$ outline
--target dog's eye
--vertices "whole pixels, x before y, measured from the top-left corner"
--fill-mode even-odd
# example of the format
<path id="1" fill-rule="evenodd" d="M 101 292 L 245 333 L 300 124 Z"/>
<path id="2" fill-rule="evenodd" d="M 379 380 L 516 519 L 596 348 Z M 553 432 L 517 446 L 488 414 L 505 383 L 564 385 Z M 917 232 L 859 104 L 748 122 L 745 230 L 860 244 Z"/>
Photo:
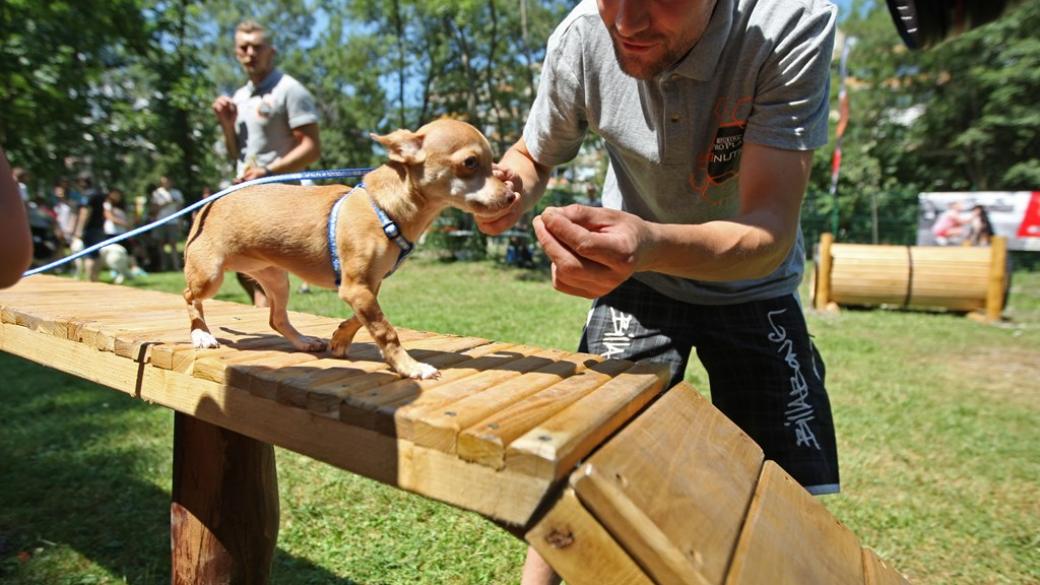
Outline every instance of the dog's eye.
<path id="1" fill-rule="evenodd" d="M 464 160 L 464 166 L 466 169 L 473 170 L 477 169 L 479 164 L 476 156 L 470 156 Z"/>

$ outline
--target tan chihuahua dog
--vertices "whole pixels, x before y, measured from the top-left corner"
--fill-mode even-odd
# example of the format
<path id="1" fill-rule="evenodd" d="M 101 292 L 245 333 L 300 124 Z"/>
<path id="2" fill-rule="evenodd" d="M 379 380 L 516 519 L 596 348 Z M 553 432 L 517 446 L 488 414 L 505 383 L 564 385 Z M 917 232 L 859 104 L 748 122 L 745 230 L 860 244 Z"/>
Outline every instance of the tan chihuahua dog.
<path id="1" fill-rule="evenodd" d="M 397 333 L 381 310 L 376 298 L 382 280 L 390 273 L 441 211 L 450 205 L 474 214 L 494 214 L 509 206 L 517 197 L 511 186 L 492 175 L 492 154 L 488 141 L 476 128 L 459 121 L 444 119 L 429 124 L 414 132 L 400 129 L 386 136 L 371 135 L 388 150 L 388 162 L 365 175 L 363 187 L 259 185 L 237 191 L 204 207 L 194 221 L 185 250 L 185 298 L 191 323 L 191 339 L 196 348 L 219 347 L 204 319 L 202 301 L 216 295 L 226 270 L 245 272 L 261 285 L 270 302 L 270 325 L 300 351 L 324 351 L 324 340 L 299 334 L 288 319 L 289 271 L 314 285 L 338 289 L 339 296 L 352 307 L 355 315 L 340 324 L 332 335 L 329 347 L 334 356 L 343 358 L 361 324 L 367 328 L 389 365 L 402 376 L 427 379 L 439 375 L 435 367 L 414 360 L 401 345 Z"/>

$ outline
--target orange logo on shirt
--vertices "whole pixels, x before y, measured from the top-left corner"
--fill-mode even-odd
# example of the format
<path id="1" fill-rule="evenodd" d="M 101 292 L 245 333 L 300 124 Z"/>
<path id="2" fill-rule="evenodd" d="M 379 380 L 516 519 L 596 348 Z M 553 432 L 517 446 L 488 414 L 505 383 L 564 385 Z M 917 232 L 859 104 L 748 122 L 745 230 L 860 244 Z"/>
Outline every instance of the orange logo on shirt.
<path id="1" fill-rule="evenodd" d="M 713 205 L 720 205 L 732 191 L 727 189 L 713 189 L 738 176 L 745 128 L 752 98 L 743 97 L 731 102 L 728 98 L 722 97 L 717 100 L 714 110 L 714 118 L 718 123 L 715 135 L 707 150 L 696 157 L 695 169 L 688 177 L 689 186 L 700 199 Z"/>

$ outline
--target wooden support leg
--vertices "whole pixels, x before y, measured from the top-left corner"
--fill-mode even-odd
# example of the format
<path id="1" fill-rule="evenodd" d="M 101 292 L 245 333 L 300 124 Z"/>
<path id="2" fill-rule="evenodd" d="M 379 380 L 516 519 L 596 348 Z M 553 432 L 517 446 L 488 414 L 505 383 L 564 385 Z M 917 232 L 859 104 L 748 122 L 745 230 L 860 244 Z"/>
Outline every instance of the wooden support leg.
<path id="1" fill-rule="evenodd" d="M 173 480 L 171 514 L 172 585 L 267 585 L 277 537 L 279 508 L 276 470 L 273 446 L 180 413 L 175 413 Z"/>

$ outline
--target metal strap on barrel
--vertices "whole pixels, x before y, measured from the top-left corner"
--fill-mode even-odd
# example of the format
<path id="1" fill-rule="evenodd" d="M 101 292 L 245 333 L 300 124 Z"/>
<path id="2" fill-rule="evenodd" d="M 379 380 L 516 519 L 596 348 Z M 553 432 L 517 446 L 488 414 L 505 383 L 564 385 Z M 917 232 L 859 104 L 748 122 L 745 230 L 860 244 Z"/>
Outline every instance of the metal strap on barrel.
<path id="1" fill-rule="evenodd" d="M 912 297 L 913 288 L 914 268 L 912 249 L 912 246 L 906 245 L 908 261 L 908 273 L 906 293 L 902 308 L 908 308 Z"/>

